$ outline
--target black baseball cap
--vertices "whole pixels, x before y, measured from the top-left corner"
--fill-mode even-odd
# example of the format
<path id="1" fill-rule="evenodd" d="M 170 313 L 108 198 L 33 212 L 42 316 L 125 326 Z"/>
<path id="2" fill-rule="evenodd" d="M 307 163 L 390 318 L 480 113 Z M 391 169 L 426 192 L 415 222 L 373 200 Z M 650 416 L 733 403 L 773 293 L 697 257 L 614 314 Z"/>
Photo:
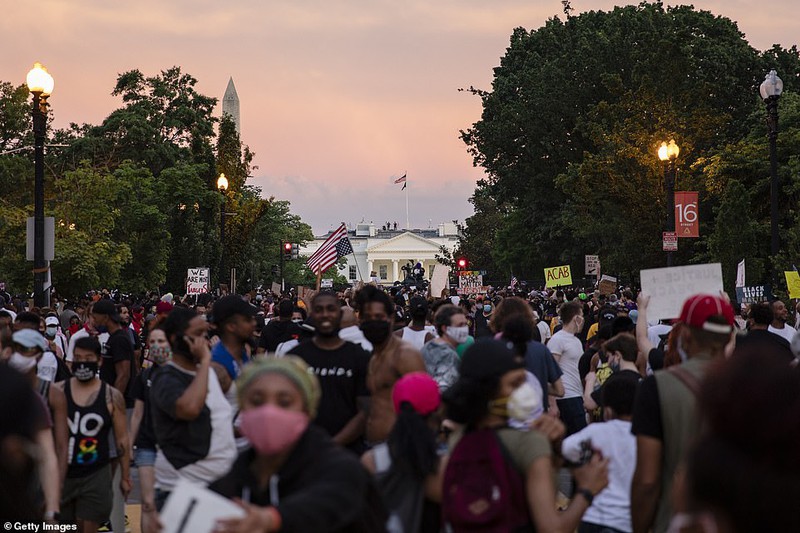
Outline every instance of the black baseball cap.
<path id="1" fill-rule="evenodd" d="M 256 315 L 257 309 L 245 301 L 238 295 L 229 295 L 221 298 L 213 304 L 213 319 L 215 324 L 219 326 L 227 321 L 235 315 L 241 315 L 249 318 Z"/>
<path id="2" fill-rule="evenodd" d="M 91 313 L 96 314 L 107 315 L 113 321 L 120 324 L 122 321 L 117 309 L 116 305 L 113 301 L 106 299 L 101 299 L 94 303 Z"/>

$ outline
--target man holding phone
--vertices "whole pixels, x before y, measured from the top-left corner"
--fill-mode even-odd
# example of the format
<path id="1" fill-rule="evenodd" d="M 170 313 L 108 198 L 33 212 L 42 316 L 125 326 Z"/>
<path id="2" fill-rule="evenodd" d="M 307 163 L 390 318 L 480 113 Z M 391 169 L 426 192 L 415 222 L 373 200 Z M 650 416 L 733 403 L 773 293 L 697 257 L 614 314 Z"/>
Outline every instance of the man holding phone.
<path id="1" fill-rule="evenodd" d="M 207 323 L 204 317 L 189 309 L 175 308 L 170 312 L 162 326 L 172 349 L 172 359 L 154 374 L 150 394 L 154 432 L 157 438 L 158 450 L 155 464 L 156 486 L 156 507 L 160 510 L 179 477 L 205 485 L 226 474 L 237 455 L 233 432 L 231 407 L 225 397 L 215 372 L 210 371 L 211 353 L 207 336 Z"/>

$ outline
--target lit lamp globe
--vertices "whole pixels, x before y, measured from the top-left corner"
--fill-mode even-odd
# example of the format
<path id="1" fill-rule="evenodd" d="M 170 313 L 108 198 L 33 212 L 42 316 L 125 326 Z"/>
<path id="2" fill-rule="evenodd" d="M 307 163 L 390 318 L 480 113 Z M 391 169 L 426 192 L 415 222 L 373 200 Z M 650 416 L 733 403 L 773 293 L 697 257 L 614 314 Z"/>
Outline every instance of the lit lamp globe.
<path id="1" fill-rule="evenodd" d="M 220 192 L 225 192 L 228 188 L 229 184 L 227 179 L 224 173 L 221 173 L 218 178 L 217 183 L 217 187 Z"/>
<path id="2" fill-rule="evenodd" d="M 766 75 L 765 79 L 760 86 L 760 92 L 762 99 L 766 100 L 772 96 L 778 97 L 782 94 L 783 86 L 783 82 L 778 76 L 776 70 L 773 69 Z"/>
<path id="3" fill-rule="evenodd" d="M 662 142 L 658 150 L 658 156 L 661 161 L 673 160 L 677 158 L 680 150 L 678 146 L 673 139 L 668 142 Z"/>
<path id="4" fill-rule="evenodd" d="M 36 62 L 31 70 L 27 73 L 26 81 L 30 92 L 35 93 L 39 93 L 46 96 L 52 93 L 54 86 L 54 78 L 49 74 L 44 66 L 37 62 Z"/>

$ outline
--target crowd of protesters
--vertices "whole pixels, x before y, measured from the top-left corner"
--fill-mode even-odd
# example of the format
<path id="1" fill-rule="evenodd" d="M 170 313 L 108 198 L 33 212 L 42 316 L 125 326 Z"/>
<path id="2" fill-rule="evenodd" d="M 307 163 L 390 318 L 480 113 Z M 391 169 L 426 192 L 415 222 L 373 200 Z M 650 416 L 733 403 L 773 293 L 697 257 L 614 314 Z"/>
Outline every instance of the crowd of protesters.
<path id="1" fill-rule="evenodd" d="M 475 295 L 433 295 L 401 285 L 387 288 L 369 284 L 338 291 L 187 297 L 151 294 L 132 299 L 103 289 L 75 302 L 54 301 L 50 308 L 29 308 L 24 300 L 0 295 L 0 516 L 11 521 L 77 525 L 80 532 L 124 530 L 126 502 L 136 470 L 143 533 L 164 530 L 163 510 L 183 482 L 197 484 L 235 502 L 241 512 L 208 525 L 215 532 L 293 531 L 434 532 L 446 531 L 685 532 L 800 531 L 800 517 L 792 500 L 800 491 L 800 341 L 784 301 L 733 306 L 725 294 L 698 294 L 686 300 L 679 317 L 648 321 L 649 296 L 623 288 L 609 295 L 593 290 L 527 290 L 517 286 Z"/>

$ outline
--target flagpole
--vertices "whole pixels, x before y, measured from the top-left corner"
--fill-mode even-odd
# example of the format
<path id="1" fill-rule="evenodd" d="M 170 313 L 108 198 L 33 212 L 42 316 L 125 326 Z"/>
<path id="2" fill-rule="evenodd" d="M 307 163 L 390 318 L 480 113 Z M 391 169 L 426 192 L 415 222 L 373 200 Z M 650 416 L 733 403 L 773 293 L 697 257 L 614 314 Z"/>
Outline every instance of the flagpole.
<path id="1" fill-rule="evenodd" d="M 409 201 L 407 183 L 408 185 L 407 170 L 404 175 L 406 176 L 406 181 L 404 184 L 406 195 L 406 229 L 410 231 L 409 212 Z"/>

